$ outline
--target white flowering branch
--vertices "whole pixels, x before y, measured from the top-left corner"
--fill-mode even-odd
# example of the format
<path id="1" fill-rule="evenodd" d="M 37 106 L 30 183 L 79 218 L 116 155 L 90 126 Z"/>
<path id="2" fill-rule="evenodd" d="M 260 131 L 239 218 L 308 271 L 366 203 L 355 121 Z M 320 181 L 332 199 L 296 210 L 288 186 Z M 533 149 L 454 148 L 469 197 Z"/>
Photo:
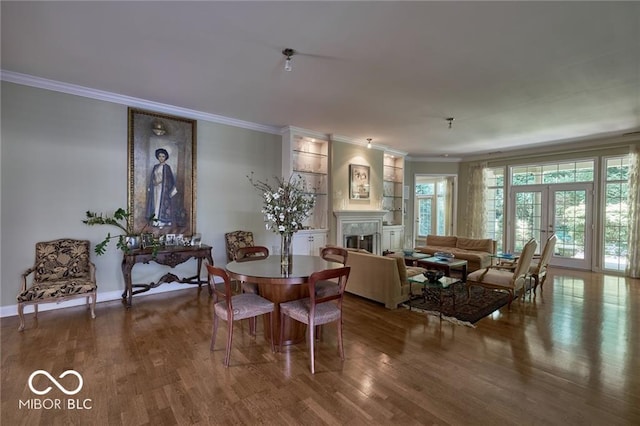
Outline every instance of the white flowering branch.
<path id="1" fill-rule="evenodd" d="M 264 213 L 266 228 L 276 233 L 291 235 L 301 229 L 303 221 L 309 217 L 315 204 L 315 195 L 304 192 L 304 180 L 300 175 L 294 174 L 286 182 L 283 178 L 275 177 L 275 184 L 271 185 L 268 181 L 255 180 L 252 171 L 251 175 L 247 177 L 251 184 L 261 193 L 263 200 L 263 208 L 261 212 Z"/>

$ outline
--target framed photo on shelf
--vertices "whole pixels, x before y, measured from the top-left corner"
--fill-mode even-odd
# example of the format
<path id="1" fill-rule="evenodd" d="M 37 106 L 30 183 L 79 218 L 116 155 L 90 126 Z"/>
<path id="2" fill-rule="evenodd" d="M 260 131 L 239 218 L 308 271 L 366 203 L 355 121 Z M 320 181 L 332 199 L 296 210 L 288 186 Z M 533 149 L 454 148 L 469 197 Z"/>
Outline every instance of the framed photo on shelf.
<path id="1" fill-rule="evenodd" d="M 349 165 L 350 181 L 350 199 L 365 200 L 370 200 L 370 166 L 351 164 Z"/>
<path id="2" fill-rule="evenodd" d="M 196 179 L 196 120 L 187 119 L 133 108 L 128 108 L 128 204 L 132 217 L 132 233 L 144 229 L 151 231 L 154 235 L 177 234 L 190 235 L 195 233 Z"/>

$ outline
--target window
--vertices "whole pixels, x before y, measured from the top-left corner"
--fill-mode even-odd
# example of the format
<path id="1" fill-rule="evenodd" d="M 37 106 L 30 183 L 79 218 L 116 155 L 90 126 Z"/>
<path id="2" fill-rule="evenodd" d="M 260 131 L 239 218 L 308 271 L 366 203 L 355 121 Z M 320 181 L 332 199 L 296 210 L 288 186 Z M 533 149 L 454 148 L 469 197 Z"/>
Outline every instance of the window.
<path id="1" fill-rule="evenodd" d="M 504 237 L 504 205 L 505 171 L 504 167 L 497 167 L 495 168 L 487 168 L 485 177 L 487 182 L 486 207 L 488 221 L 486 229 L 487 237 L 494 239 L 497 243 L 497 248 L 498 252 L 503 251 Z"/>
<path id="2" fill-rule="evenodd" d="M 442 176 L 438 177 L 416 176 L 415 195 L 415 216 L 417 220 L 415 233 L 419 237 L 424 237 L 428 235 L 451 235 L 452 231 L 453 217 L 453 212 L 452 201 L 454 181 L 455 177 Z"/>
<path id="3" fill-rule="evenodd" d="M 516 166 L 512 167 L 512 185 L 558 184 L 563 183 L 594 182 L 594 160 L 587 160 L 585 161 L 575 161 L 563 163 L 557 163 L 542 165 L 534 165 Z"/>
<path id="4" fill-rule="evenodd" d="M 604 246 L 604 269 L 619 271 L 624 271 L 627 263 L 628 237 L 628 192 L 629 156 L 622 156 L 605 158 L 605 180 L 604 201 L 605 209 L 603 230 L 604 230 L 603 242 Z"/>

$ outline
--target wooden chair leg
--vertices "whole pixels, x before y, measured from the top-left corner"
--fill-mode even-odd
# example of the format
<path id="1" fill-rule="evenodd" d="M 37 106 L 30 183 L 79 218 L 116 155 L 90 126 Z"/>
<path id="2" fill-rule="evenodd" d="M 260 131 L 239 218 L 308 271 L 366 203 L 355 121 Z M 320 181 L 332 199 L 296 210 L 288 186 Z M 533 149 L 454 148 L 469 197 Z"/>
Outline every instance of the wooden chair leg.
<path id="1" fill-rule="evenodd" d="M 284 338 L 284 328 L 285 314 L 284 314 L 281 309 L 280 316 L 280 330 L 279 343 L 278 345 L 279 351 L 282 351 L 283 342 Z"/>
<path id="2" fill-rule="evenodd" d="M 215 342 L 217 334 L 218 324 L 218 320 L 219 322 L 218 316 L 214 314 L 214 318 L 212 328 L 212 336 L 210 346 L 210 351 L 214 351 Z"/>
<path id="3" fill-rule="evenodd" d="M 274 337 L 273 332 L 274 326 L 273 315 L 274 317 L 274 312 L 270 312 L 269 314 L 270 328 L 270 332 L 271 350 L 273 354 L 275 352 Z"/>
<path id="4" fill-rule="evenodd" d="M 310 359 L 311 373 L 315 375 L 314 356 L 314 343 L 315 337 L 314 335 L 315 327 L 312 320 L 311 319 L 308 326 L 309 331 L 309 335 L 310 355 Z"/>
<path id="5" fill-rule="evenodd" d="M 18 306 L 18 312 L 20 321 L 20 325 L 19 326 L 18 331 L 23 331 L 25 327 L 24 312 L 24 305 L 23 303 L 19 303 Z"/>
<path id="6" fill-rule="evenodd" d="M 249 318 L 249 333 L 252 337 L 256 337 L 256 317 L 251 317 L 253 318 Z"/>
<path id="7" fill-rule="evenodd" d="M 342 361 L 344 361 L 344 357 L 343 336 L 343 325 L 342 318 L 341 318 L 337 321 L 338 325 L 338 344 L 339 354 Z"/>
<path id="8" fill-rule="evenodd" d="M 234 321 L 227 321 L 228 330 L 227 343 L 225 359 L 224 365 L 227 367 L 229 366 L 230 358 L 230 354 L 232 342 L 233 334 L 233 325 Z"/>
<path id="9" fill-rule="evenodd" d="M 91 316 L 94 320 L 96 316 L 95 314 L 95 310 L 97 295 L 96 293 L 93 293 L 92 297 L 91 295 L 91 301 L 92 299 L 90 306 Z M 89 298 L 88 296 L 87 301 L 89 304 Z"/>

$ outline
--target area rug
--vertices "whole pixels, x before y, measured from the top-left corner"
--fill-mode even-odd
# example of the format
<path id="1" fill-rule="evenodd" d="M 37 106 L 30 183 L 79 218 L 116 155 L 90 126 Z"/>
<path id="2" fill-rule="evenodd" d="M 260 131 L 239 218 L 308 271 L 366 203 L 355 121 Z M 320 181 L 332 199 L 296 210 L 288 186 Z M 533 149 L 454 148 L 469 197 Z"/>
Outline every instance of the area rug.
<path id="1" fill-rule="evenodd" d="M 455 298 L 455 310 L 453 307 L 452 298 L 446 294 L 451 290 L 444 290 L 445 296 L 442 303 L 442 319 L 461 325 L 472 326 L 481 319 L 504 306 L 508 303 L 509 297 L 507 293 L 498 291 L 488 290 L 477 286 L 471 287 L 470 298 L 467 297 L 467 291 L 463 283 L 454 284 Z M 416 310 L 439 316 L 440 314 L 440 307 L 437 300 L 428 300 L 419 299 L 411 301 L 411 310 Z M 406 302 L 403 306 L 409 308 Z"/>

